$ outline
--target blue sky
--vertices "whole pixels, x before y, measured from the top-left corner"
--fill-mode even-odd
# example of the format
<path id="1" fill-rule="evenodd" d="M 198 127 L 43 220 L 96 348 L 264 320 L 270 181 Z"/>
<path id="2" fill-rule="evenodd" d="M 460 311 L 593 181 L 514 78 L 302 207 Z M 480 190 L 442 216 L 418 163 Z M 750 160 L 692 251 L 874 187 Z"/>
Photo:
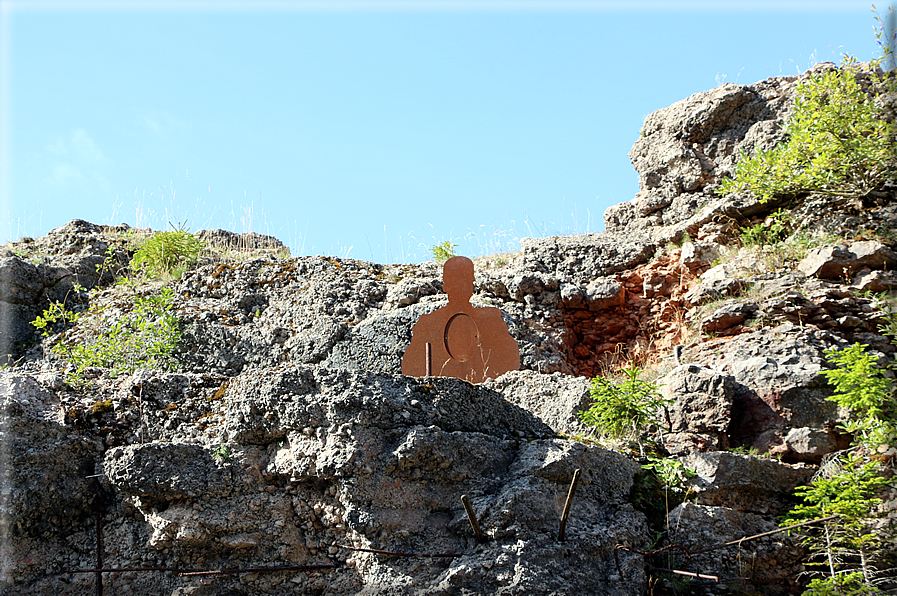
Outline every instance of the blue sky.
<path id="1" fill-rule="evenodd" d="M 635 196 L 639 182 L 627 155 L 647 114 L 723 82 L 747 84 L 773 76 L 798 74 L 820 60 L 838 62 L 844 52 L 865 61 L 878 56 L 871 3 L 862 1 L 579 1 L 207 2 L 1 1 L 0 6 L 0 241 L 40 235 L 74 218 L 163 229 L 169 224 L 269 233 L 289 245 L 294 255 L 327 254 L 389 263 L 428 260 L 428 247 L 448 239 L 458 244 L 458 253 L 476 256 L 519 247 L 519 237 L 603 231 L 603 210 Z"/>

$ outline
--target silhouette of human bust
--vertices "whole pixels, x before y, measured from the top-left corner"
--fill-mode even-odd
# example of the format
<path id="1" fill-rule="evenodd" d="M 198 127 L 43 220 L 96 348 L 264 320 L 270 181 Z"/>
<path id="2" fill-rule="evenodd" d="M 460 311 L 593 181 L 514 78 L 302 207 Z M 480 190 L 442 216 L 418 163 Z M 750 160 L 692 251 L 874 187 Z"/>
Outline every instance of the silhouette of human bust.
<path id="1" fill-rule="evenodd" d="M 497 377 L 510 370 L 518 370 L 520 366 L 519 348 L 501 317 L 501 310 L 492 307 L 474 308 L 469 301 L 473 294 L 474 266 L 470 259 L 458 256 L 447 260 L 443 267 L 443 288 L 449 298 L 448 305 L 421 317 L 412 329 L 412 339 L 402 359 L 402 373 L 411 376 L 425 376 L 427 372 L 427 360 L 426 345 L 430 344 L 432 375 L 456 377 L 475 383 Z"/>

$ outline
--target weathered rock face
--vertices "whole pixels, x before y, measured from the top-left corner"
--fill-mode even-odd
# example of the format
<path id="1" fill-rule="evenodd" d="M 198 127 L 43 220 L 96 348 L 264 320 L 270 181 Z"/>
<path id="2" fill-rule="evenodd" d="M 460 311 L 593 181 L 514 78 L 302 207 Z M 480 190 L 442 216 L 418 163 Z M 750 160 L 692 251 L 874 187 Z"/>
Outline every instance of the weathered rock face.
<path id="1" fill-rule="evenodd" d="M 216 593 L 249 594 L 261 591 L 342 594 L 451 594 L 460 589 L 483 593 L 530 594 L 583 593 L 629 594 L 644 591 L 646 578 L 640 556 L 624 555 L 618 571 L 614 555 L 615 544 L 641 544 L 648 536 L 645 518 L 626 502 L 638 466 L 623 456 L 597 447 L 555 438 L 549 427 L 490 388 L 452 379 L 418 380 L 400 376 L 292 365 L 239 375 L 231 380 L 220 398 L 214 385 L 192 376 L 139 373 L 120 382 L 106 418 L 145 420 L 147 439 L 107 450 L 101 462 L 102 488 L 92 495 L 84 476 L 93 473 L 93 467 L 71 472 L 69 480 L 86 486 L 65 497 L 86 504 L 102 499 L 105 537 L 130 535 L 132 539 L 105 551 L 108 566 L 219 567 L 236 558 L 247 566 L 333 564 L 335 569 L 312 576 L 296 574 L 282 587 L 283 575 L 221 576 L 210 580 Z M 19 594 L 44 594 L 59 581 L 52 575 L 71 565 L 67 545 L 16 539 L 11 557 L 40 561 L 40 566 L 14 569 L 9 579 Z M 192 583 L 169 573 L 135 577 L 109 576 L 105 583 L 113 589 L 129 585 L 133 593 L 171 593 Z M 557 542 L 558 508 L 576 468 L 583 471 L 565 542 Z M 20 500 L 15 517 L 27 525 L 68 502 L 52 498 Z M 459 501 L 468 494 L 487 541 L 478 546 Z M 82 515 L 59 520 L 78 541 L 90 536 L 94 526 Z M 425 563 L 352 549 L 372 549 L 421 554 L 457 554 Z M 51 434 L 23 437 L 13 428 L 16 445 L 30 438 L 33 448 L 58 447 Z M 49 472 L 59 459 L 34 461 L 27 469 L 34 473 Z M 16 384 L 38 387 L 29 376 L 5 374 Z M 59 455 L 70 466 L 84 459 L 62 450 Z M 77 576 L 71 587 L 85 591 L 89 576 Z M 52 399 L 52 391 L 35 389 L 34 395 Z M 89 558 L 89 542 L 77 549 Z M 27 526 L 11 534 L 28 537 Z"/>
<path id="2" fill-rule="evenodd" d="M 738 390 L 738 385 L 732 376 L 719 373 L 708 368 L 690 364 L 678 367 L 660 380 L 660 390 L 665 399 L 673 400 L 670 409 L 671 433 L 665 436 L 665 447 L 673 454 L 677 454 L 695 451 L 713 451 L 727 448 L 732 424 L 732 409 Z"/>
<path id="3" fill-rule="evenodd" d="M 860 341 L 884 364 L 894 360 L 895 347 L 880 331 L 879 299 L 860 293 L 895 288 L 893 230 L 897 224 L 897 198 L 892 187 L 874 193 L 861 211 L 823 197 L 797 197 L 787 205 L 803 228 L 849 239 L 796 257 L 737 245 L 738 227 L 761 222 L 776 205 L 744 196 L 717 197 L 713 191 L 740 152 L 779 141 L 798 77 L 724 86 L 651 114 L 631 156 L 642 180 L 637 198 L 608 210 L 605 234 L 522 240 L 522 251 L 506 260 L 478 263 L 472 305 L 498 307 L 520 349 L 522 369 L 475 386 L 455 379 L 402 377 L 401 360 L 418 317 L 445 305 L 440 268 L 432 263 L 390 266 L 330 257 L 288 258 L 275 238 L 215 231 L 200 234 L 219 251 L 251 249 L 254 256 L 241 261 L 207 257 L 171 286 L 182 335 L 174 356 L 178 372 L 140 370 L 114 378 L 102 367 L 85 370 L 90 388 L 66 386 L 64 363 L 49 348 L 61 333 L 39 342 L 30 321 L 53 300 L 65 300 L 84 314 L 78 324 L 64 332 L 67 341 L 89 343 L 103 325 L 133 306 L 133 293 L 158 293 L 162 281 L 102 289 L 131 257 L 121 236 L 150 234 L 124 226 L 104 227 L 77 220 L 40 238 L 13 243 L 0 257 L 0 348 L 24 362 L 0 373 L 0 473 L 0 594 L 82 594 L 94 590 L 95 575 L 63 573 L 96 566 L 96 524 L 102 526 L 104 566 L 191 570 L 325 564 L 326 569 L 189 578 L 170 572 L 104 574 L 103 583 L 115 594 L 182 596 L 272 594 L 643 594 L 657 561 L 617 547 L 641 549 L 656 532 L 668 531 L 667 544 L 693 554 L 663 564 L 721 578 L 707 593 L 800 593 L 801 549 L 781 535 L 710 551 L 713 545 L 774 529 L 796 486 L 807 481 L 821 458 L 850 442 L 836 430 L 847 415 L 828 399 L 826 350 Z M 590 378 L 632 362 L 647 367 L 671 403 L 664 445 L 671 455 L 696 472 L 686 487 L 692 500 L 655 520 L 657 509 L 640 501 L 651 490 L 631 457 L 596 446 L 597 435 L 578 418 L 590 403 Z M 563 543 L 558 540 L 558 516 L 575 469 L 583 472 Z M 459 502 L 467 494 L 487 540 L 478 544 Z M 725 452 L 732 448 L 765 452 L 764 458 Z M 412 559 L 389 553 L 445 556 Z M 893 446 L 876 457 L 893 460 Z M 897 507 L 893 493 L 883 506 Z"/>
<path id="4" fill-rule="evenodd" d="M 736 547 L 709 549 L 747 537 L 773 531 L 778 527 L 775 521 L 769 517 L 731 508 L 683 503 L 670 513 L 668 529 L 671 541 L 684 547 L 690 556 L 676 555 L 676 568 L 706 575 L 710 569 L 720 582 L 709 582 L 708 591 L 724 593 L 744 589 L 749 585 L 768 594 L 786 594 L 799 592 L 802 588 L 796 579 L 803 570 L 803 550 L 794 539 L 777 534 L 743 543 Z"/>
<path id="5" fill-rule="evenodd" d="M 797 84 L 802 80 L 836 68 L 832 63 L 822 63 L 798 77 L 776 77 L 750 85 L 725 84 L 709 91 L 698 93 L 646 117 L 641 136 L 629 154 L 640 177 L 640 191 L 633 200 L 608 209 L 605 215 L 607 231 L 620 232 L 639 229 L 659 240 L 673 238 L 684 229 L 695 236 L 700 228 L 725 215 L 747 217 L 769 210 L 773 205 L 762 205 L 749 196 L 719 198 L 714 192 L 723 176 L 733 174 L 739 153 L 769 149 L 784 138 L 783 125 L 791 109 Z"/>
<path id="6" fill-rule="evenodd" d="M 730 341 L 705 343 L 686 355 L 732 377 L 737 388 L 733 396 L 729 435 L 733 445 L 747 445 L 761 451 L 791 455 L 784 439 L 792 428 L 809 428 L 831 435 L 832 445 L 843 441 L 833 431 L 838 422 L 845 420 L 846 412 L 840 412 L 835 404 L 826 400 L 832 393 L 821 373 L 826 367 L 823 350 L 839 341 L 838 337 L 829 333 L 804 329 L 787 323 L 774 328 L 763 328 L 755 332 L 739 335 Z M 794 460 L 807 461 L 808 453 L 795 454 Z M 817 462 L 824 453 L 816 453 Z"/>
<path id="7" fill-rule="evenodd" d="M 441 273 L 432 262 L 419 267 L 382 265 L 346 259 L 311 257 L 285 260 L 268 257 L 233 265 L 205 265 L 188 274 L 175 286 L 181 296 L 179 309 L 186 326 L 178 357 L 192 370 L 234 375 L 249 367 L 268 366 L 287 361 L 349 369 L 401 373 L 401 358 L 411 338 L 411 329 L 420 316 L 446 304 L 445 294 L 436 294 L 436 287 L 441 288 Z M 502 292 L 508 300 L 502 303 L 504 320 L 520 348 L 522 367 L 546 373 L 571 371 L 556 339 L 525 322 L 538 310 L 552 303 L 549 294 L 558 287 L 555 279 L 539 285 L 527 284 L 509 272 L 483 275 L 472 305 L 487 306 L 500 301 Z M 530 305 L 534 291 L 541 296 L 539 304 Z M 506 292 L 509 286 L 514 289 L 515 299 Z"/>
<path id="8" fill-rule="evenodd" d="M 808 481 L 815 470 L 807 466 L 795 467 L 770 459 L 761 459 L 729 452 L 712 452 L 708 453 L 692 453 L 682 460 L 697 474 L 688 480 L 688 484 L 697 495 L 698 502 L 707 505 L 722 506 L 760 514 L 772 513 L 778 515 L 787 511 L 791 503 L 791 495 L 794 488 Z"/>
<path id="9" fill-rule="evenodd" d="M 9 249 L 0 254 L 0 362 L 12 361 L 19 357 L 27 344 L 36 342 L 36 329 L 29 324 L 53 301 L 77 303 L 86 301 L 85 291 L 110 281 L 121 271 L 123 262 L 127 262 L 129 255 L 119 250 L 102 235 L 103 227 L 80 220 L 74 220 L 65 225 L 50 231 L 47 236 L 37 240 L 29 239 L 24 243 L 33 261 L 24 260 Z"/>

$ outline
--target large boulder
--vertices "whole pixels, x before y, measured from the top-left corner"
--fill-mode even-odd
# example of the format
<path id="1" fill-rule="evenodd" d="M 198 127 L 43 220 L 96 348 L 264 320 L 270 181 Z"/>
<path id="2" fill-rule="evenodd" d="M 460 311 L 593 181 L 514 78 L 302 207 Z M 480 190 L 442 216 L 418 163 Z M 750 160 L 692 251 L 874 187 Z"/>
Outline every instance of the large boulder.
<path id="1" fill-rule="evenodd" d="M 761 451 L 789 455 L 784 439 L 792 428 L 809 428 L 828 433 L 846 419 L 847 413 L 827 399 L 833 393 L 822 372 L 828 368 L 824 352 L 828 348 L 845 344 L 844 340 L 830 332 L 785 323 L 773 328 L 762 328 L 754 332 L 738 335 L 732 339 L 707 342 L 686 351 L 687 357 L 696 363 L 731 376 L 738 386 L 732 402 L 732 423 L 729 428 L 730 446 L 744 445 Z M 806 454 L 796 459 L 807 461 Z"/>
<path id="2" fill-rule="evenodd" d="M 680 460 L 696 474 L 687 480 L 690 489 L 696 493 L 698 502 L 707 505 L 722 506 L 762 514 L 781 514 L 789 509 L 794 488 L 809 481 L 814 471 L 811 467 L 802 465 L 792 466 L 773 459 L 765 459 L 723 451 L 705 453 L 691 453 Z"/>
<path id="3" fill-rule="evenodd" d="M 673 401 L 669 407 L 671 430 L 664 438 L 666 448 L 672 455 L 693 451 L 714 451 L 727 448 L 729 441 L 729 430 L 732 423 L 732 407 L 739 388 L 733 377 L 707 368 L 692 364 L 686 364 L 678 367 L 659 380 L 660 391 L 664 398 Z"/>

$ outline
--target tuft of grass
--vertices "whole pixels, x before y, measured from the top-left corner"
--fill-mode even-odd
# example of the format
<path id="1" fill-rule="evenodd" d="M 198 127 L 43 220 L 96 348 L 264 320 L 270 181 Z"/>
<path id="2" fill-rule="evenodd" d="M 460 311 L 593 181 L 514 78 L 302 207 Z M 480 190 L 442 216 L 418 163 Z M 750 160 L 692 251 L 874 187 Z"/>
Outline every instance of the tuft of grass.
<path id="1" fill-rule="evenodd" d="M 191 265 L 195 263 L 204 247 L 204 243 L 180 223 L 174 230 L 157 233 L 138 248 L 130 265 L 135 268 L 140 267 L 150 277 L 164 277 L 179 278 Z"/>

